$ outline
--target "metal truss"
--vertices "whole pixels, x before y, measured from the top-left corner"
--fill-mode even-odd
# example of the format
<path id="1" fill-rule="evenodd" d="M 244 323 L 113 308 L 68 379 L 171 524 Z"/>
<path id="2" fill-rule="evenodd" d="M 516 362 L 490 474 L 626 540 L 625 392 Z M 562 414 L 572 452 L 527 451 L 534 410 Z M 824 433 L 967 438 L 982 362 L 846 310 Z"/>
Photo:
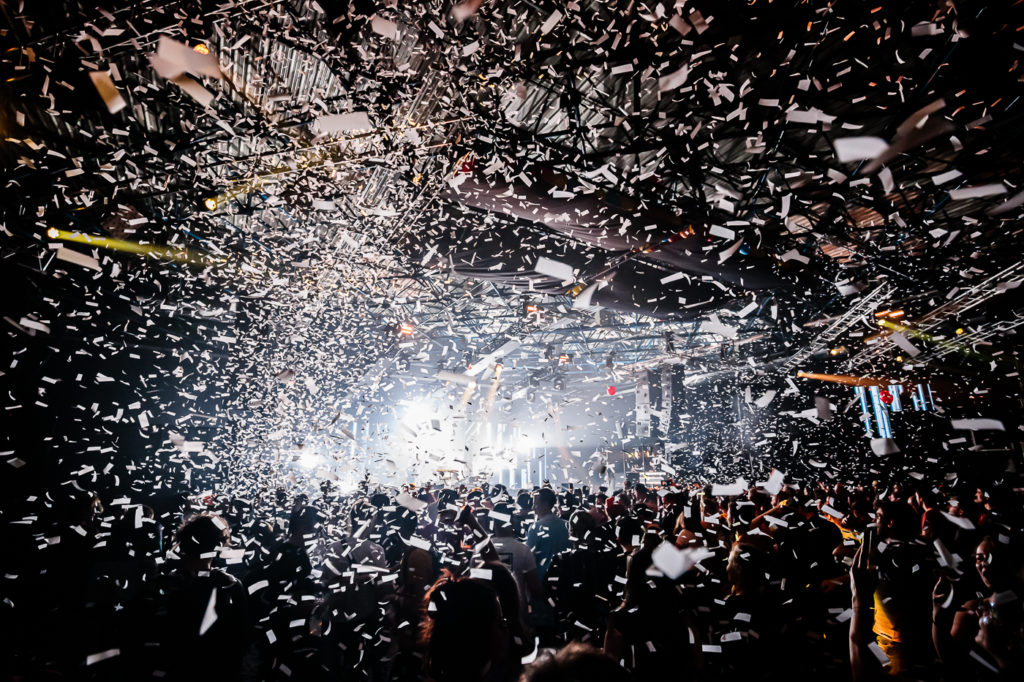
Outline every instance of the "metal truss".
<path id="1" fill-rule="evenodd" d="M 934 309 L 915 320 L 913 329 L 920 332 L 929 333 L 937 329 L 950 319 L 958 316 L 1006 291 L 1005 284 L 1011 281 L 1020 280 L 1024 275 L 1024 259 L 957 293 L 955 297 L 945 304 Z M 888 334 L 881 337 L 872 345 L 847 360 L 844 366 L 847 371 L 862 369 L 869 366 L 896 346 Z M 952 345 L 940 344 L 942 351 L 937 357 L 948 355 L 960 341 L 953 341 Z M 996 333 L 997 325 L 985 326 L 989 333 L 986 338 Z"/>
<path id="2" fill-rule="evenodd" d="M 820 333 L 808 344 L 785 360 L 779 365 L 778 370 L 781 374 L 788 374 L 813 356 L 831 347 L 833 342 L 855 325 L 867 314 L 891 296 L 891 285 L 887 282 L 883 282 L 874 289 L 863 296 L 843 314 Z"/>

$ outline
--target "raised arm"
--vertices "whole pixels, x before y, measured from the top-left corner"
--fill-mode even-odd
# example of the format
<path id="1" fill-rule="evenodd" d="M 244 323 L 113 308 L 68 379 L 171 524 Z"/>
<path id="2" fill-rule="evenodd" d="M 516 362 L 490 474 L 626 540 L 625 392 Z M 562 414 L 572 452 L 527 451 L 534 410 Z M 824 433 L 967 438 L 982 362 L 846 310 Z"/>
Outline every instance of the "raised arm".
<path id="1" fill-rule="evenodd" d="M 462 523 L 470 530 L 473 541 L 474 550 L 478 553 L 483 561 L 490 563 L 495 562 L 500 564 L 500 558 L 492 542 L 489 535 L 479 522 L 473 512 L 472 508 L 467 505 L 462 510 L 458 519 Z"/>
<path id="2" fill-rule="evenodd" d="M 880 678 L 880 664 L 868 648 L 874 640 L 873 628 L 874 620 L 873 608 L 874 602 L 874 593 L 877 582 L 874 566 L 870 564 L 870 551 L 873 544 L 873 533 L 867 531 L 856 553 L 850 570 L 851 600 L 852 616 L 850 622 L 850 658 L 853 682 L 861 682 Z"/>

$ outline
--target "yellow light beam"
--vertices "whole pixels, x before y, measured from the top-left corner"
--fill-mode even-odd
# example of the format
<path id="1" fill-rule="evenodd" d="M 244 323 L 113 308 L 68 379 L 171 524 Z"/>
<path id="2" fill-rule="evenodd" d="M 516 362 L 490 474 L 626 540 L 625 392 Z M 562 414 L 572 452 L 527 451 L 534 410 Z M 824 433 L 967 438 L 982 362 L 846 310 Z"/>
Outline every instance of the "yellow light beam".
<path id="1" fill-rule="evenodd" d="M 223 258 L 218 259 L 195 253 L 183 248 L 139 243 L 130 241 L 63 230 L 51 227 L 47 231 L 47 236 L 52 239 L 77 243 L 129 253 L 151 256 L 162 259 L 203 265 L 227 263 L 227 259 Z"/>
<path id="2" fill-rule="evenodd" d="M 885 320 L 878 320 L 877 322 L 880 326 L 893 331 L 904 333 L 915 338 L 934 343 L 939 343 L 965 356 L 977 359 L 981 359 L 990 361 L 994 360 L 993 356 L 978 351 L 964 344 L 963 342 L 952 339 L 939 339 L 934 336 L 912 328 Z M 962 329 L 956 329 L 958 336 L 962 334 Z"/>
<path id="3" fill-rule="evenodd" d="M 883 319 L 875 320 L 879 326 L 897 332 L 904 333 L 915 338 L 931 342 L 935 341 L 934 336 L 910 327 Z"/>

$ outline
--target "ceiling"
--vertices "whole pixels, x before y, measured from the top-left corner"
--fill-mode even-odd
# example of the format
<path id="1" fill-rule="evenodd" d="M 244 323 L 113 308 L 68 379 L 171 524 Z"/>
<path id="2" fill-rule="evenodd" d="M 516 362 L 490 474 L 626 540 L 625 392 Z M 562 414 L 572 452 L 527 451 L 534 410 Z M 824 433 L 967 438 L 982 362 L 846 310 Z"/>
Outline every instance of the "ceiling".
<path id="1" fill-rule="evenodd" d="M 847 375 L 1012 374 L 1017 365 L 1024 132 L 1019 9 L 982 2 L 792 3 L 681 0 L 677 2 L 332 2 L 328 0 L 225 0 L 35 3 L 4 0 L 2 11 L 2 250 L 8 288 L 25 294 L 7 301 L 6 346 L 13 352 L 36 345 L 108 359 L 145 351 L 166 364 L 180 384 L 140 396 L 145 406 L 183 406 L 182 414 L 234 414 L 233 427 L 211 431 L 225 449 L 351 423 L 400 386 L 422 395 L 489 377 L 500 361 L 506 398 L 554 381 L 592 382 L 680 363 L 692 377 L 747 374 L 783 380 L 802 368 Z M 878 327 L 874 314 L 903 310 L 891 327 Z M 202 419 L 161 421 L 178 434 Z M 128 369 L 107 369 L 107 377 L 132 384 Z"/>

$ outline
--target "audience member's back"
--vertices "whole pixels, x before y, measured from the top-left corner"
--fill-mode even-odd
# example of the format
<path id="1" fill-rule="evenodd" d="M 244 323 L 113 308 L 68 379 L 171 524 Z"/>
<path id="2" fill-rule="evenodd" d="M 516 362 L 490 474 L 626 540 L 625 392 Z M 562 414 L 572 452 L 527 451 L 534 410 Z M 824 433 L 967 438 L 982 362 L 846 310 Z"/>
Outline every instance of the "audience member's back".
<path id="1" fill-rule="evenodd" d="M 227 524 L 217 516 L 201 515 L 187 521 L 177 532 L 176 548 L 180 558 L 159 581 L 153 636 L 146 644 L 157 643 L 156 654 L 152 660 L 156 675 L 168 680 L 234 679 L 239 676 L 241 658 L 247 644 L 249 632 L 245 590 L 237 580 L 223 571 L 211 568 L 211 563 L 218 547 L 227 541 L 228 533 Z"/>
<path id="2" fill-rule="evenodd" d="M 438 682 L 508 682 L 517 676 L 519 666 L 513 655 L 510 636 L 496 591 L 484 581 L 443 577 L 430 590 L 427 601 L 427 618 L 423 625 L 422 638 L 427 654 L 427 666 L 430 676 Z"/>
<path id="3" fill-rule="evenodd" d="M 593 517 L 585 511 L 578 510 L 570 517 L 570 536 L 576 546 L 555 556 L 545 582 L 545 589 L 554 601 L 561 631 L 568 641 L 577 640 L 602 642 L 607 615 L 616 604 L 615 578 L 617 565 L 616 554 L 611 547 L 604 546 Z"/>

